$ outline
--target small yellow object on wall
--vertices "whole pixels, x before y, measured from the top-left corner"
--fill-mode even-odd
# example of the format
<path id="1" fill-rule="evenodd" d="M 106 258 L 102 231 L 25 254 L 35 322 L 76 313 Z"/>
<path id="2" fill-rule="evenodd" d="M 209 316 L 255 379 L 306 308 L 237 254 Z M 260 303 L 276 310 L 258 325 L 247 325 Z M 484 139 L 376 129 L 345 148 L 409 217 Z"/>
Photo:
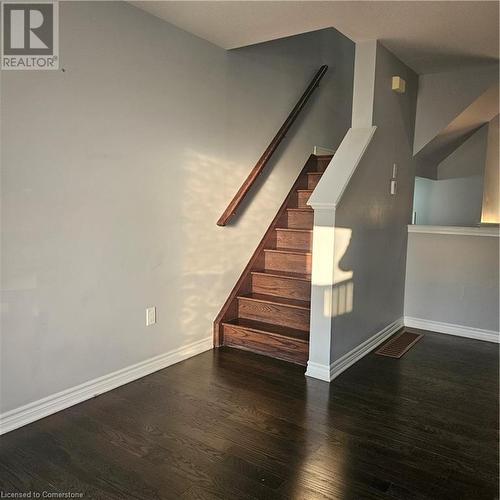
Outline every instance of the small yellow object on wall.
<path id="1" fill-rule="evenodd" d="M 392 90 L 398 93 L 405 93 L 406 84 L 405 80 L 398 76 L 393 76 L 392 79 Z"/>

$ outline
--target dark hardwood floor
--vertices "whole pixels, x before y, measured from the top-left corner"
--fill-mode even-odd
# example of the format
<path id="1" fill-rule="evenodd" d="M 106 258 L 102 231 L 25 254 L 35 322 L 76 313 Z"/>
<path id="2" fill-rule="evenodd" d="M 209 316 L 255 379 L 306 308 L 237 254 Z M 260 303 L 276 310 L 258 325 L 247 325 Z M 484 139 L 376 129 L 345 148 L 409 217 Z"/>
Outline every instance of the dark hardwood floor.
<path id="1" fill-rule="evenodd" d="M 246 352 L 224 348 L 198 356 L 0 437 L 0 491 L 5 492 L 83 492 L 86 499 L 320 499 L 495 499 L 498 492 L 498 345 L 429 333 L 399 360 L 370 354 L 329 384 L 305 378 L 301 367 Z"/>

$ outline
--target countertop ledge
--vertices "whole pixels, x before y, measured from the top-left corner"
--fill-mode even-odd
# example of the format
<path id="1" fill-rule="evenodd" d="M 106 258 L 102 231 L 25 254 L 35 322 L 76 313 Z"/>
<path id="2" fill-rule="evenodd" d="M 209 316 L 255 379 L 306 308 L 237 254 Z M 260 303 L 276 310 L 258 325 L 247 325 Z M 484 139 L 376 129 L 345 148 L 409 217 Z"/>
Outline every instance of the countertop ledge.
<path id="1" fill-rule="evenodd" d="M 495 237 L 499 238 L 500 231 L 499 227 L 494 225 L 488 226 L 446 226 L 424 225 L 408 225 L 408 233 L 439 234 L 473 236 Z"/>

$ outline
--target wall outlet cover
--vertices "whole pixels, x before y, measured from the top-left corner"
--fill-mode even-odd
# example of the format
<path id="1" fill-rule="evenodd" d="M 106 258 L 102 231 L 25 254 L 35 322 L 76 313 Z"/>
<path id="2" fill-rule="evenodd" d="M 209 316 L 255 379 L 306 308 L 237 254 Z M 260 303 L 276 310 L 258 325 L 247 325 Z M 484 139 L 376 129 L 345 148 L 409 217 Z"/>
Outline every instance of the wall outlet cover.
<path id="1" fill-rule="evenodd" d="M 156 323 L 156 307 L 150 307 L 146 309 L 146 326 L 150 326 Z"/>

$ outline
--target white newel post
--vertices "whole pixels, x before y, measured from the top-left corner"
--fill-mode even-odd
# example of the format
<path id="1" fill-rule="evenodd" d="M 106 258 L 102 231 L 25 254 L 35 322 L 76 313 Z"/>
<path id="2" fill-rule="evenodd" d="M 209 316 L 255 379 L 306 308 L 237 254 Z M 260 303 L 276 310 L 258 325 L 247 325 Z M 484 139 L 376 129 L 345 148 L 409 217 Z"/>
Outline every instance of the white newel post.
<path id="1" fill-rule="evenodd" d="M 335 223 L 335 205 L 319 206 L 313 204 L 314 214 L 313 245 L 312 253 L 311 300 L 309 359 L 307 366 L 306 376 L 330 382 L 330 375 L 332 330 L 333 315 L 332 310 L 332 302 L 334 278 L 334 245 Z"/>

